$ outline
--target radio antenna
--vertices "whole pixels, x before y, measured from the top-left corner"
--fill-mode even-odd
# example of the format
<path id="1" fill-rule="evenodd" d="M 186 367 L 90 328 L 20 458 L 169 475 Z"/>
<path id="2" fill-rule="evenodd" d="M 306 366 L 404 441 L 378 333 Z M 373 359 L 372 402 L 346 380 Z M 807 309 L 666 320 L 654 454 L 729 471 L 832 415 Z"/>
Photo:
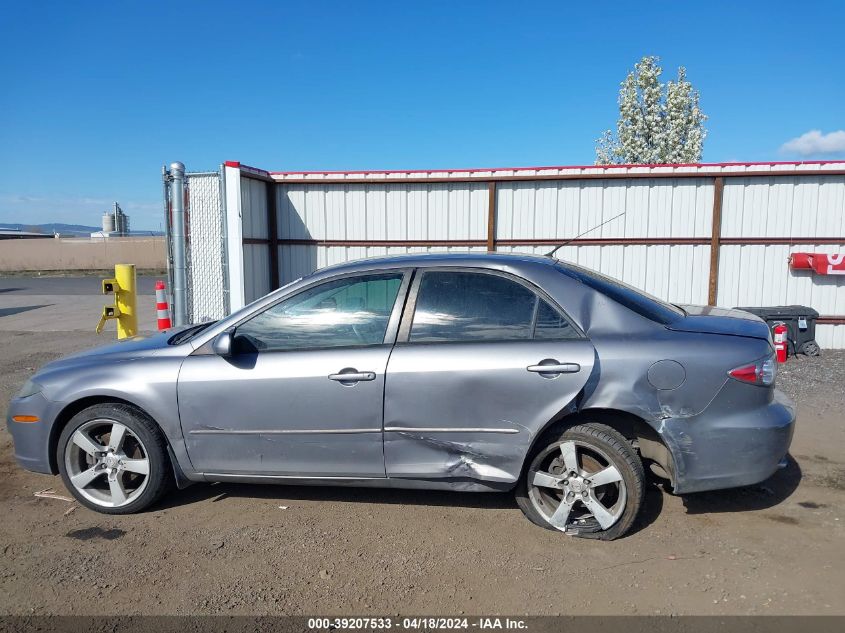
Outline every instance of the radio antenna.
<path id="1" fill-rule="evenodd" d="M 553 257 L 556 252 L 561 248 L 569 244 L 575 240 L 622 216 L 625 215 L 625 211 L 583 232 L 555 247 L 555 248 L 545 255 L 547 257 Z"/>

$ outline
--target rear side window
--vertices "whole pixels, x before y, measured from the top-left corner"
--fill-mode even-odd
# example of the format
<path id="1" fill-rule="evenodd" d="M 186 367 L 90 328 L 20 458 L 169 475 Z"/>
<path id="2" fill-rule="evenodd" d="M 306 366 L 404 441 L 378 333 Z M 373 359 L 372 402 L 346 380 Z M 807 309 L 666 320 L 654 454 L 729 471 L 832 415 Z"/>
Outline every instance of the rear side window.
<path id="1" fill-rule="evenodd" d="M 541 299 L 538 306 L 534 331 L 534 339 L 555 340 L 580 338 L 580 336 L 575 330 L 564 316 L 547 302 Z"/>
<path id="2" fill-rule="evenodd" d="M 415 343 L 529 340 L 533 338 L 553 339 L 580 337 L 567 320 L 555 309 L 522 284 L 498 275 L 466 272 L 432 271 L 423 273 L 419 288 L 409 341 Z"/>
<path id="3" fill-rule="evenodd" d="M 587 286 L 601 293 L 616 302 L 648 319 L 664 325 L 671 323 L 684 316 L 684 311 L 676 306 L 661 300 L 620 281 L 581 267 L 570 264 L 557 265 L 557 269 L 564 274 L 583 283 Z"/>

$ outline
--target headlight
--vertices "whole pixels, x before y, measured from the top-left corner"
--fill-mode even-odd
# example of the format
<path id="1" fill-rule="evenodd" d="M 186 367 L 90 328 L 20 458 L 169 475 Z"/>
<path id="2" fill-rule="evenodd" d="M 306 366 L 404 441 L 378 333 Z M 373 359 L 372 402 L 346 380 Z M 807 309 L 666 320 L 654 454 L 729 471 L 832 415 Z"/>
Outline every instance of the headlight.
<path id="1" fill-rule="evenodd" d="M 42 391 L 42 386 L 36 383 L 31 380 L 27 380 L 18 393 L 16 398 L 25 398 L 36 394 Z"/>

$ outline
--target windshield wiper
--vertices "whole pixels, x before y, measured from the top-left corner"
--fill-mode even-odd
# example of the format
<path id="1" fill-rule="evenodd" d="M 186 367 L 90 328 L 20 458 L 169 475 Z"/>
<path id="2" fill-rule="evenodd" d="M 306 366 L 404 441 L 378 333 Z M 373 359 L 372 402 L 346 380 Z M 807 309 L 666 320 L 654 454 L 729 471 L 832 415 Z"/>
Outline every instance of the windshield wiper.
<path id="1" fill-rule="evenodd" d="M 216 323 L 215 321 L 208 322 L 196 325 L 174 335 L 167 343 L 171 345 L 177 345 L 187 341 L 188 340 Z"/>

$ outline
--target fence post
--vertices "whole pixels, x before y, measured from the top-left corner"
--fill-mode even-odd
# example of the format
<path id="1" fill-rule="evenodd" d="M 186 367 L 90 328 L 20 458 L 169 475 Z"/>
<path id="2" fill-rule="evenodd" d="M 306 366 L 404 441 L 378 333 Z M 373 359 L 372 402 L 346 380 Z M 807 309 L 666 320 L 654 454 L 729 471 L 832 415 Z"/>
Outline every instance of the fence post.
<path id="1" fill-rule="evenodd" d="M 185 234 L 185 209 L 184 205 L 185 165 L 180 162 L 175 162 L 171 164 L 172 183 L 170 189 L 171 194 L 172 226 L 173 284 L 172 290 L 173 296 L 173 326 L 178 327 L 188 324 L 187 309 L 186 241 Z"/>
<path id="2" fill-rule="evenodd" d="M 496 181 L 488 181 L 488 206 L 487 229 L 487 250 L 491 252 L 496 250 L 496 244 L 497 228 L 496 224 L 497 206 L 497 185 Z"/>
<path id="3" fill-rule="evenodd" d="M 280 286 L 279 277 L 279 251 L 278 238 L 277 215 L 276 192 L 276 183 L 268 181 L 266 184 L 268 232 L 269 263 L 270 269 L 269 273 L 270 285 L 270 291 L 276 290 Z"/>
<path id="4" fill-rule="evenodd" d="M 719 176 L 714 178 L 714 194 L 712 212 L 712 223 L 710 253 L 710 265 L 708 289 L 708 304 L 712 306 L 716 306 L 718 299 L 718 284 L 722 223 L 722 210 L 724 183 L 723 177 Z"/>
<path id="5" fill-rule="evenodd" d="M 166 255 L 167 295 L 167 301 L 169 308 L 172 304 L 172 299 L 171 290 L 173 286 L 173 280 L 171 228 L 172 220 L 170 196 L 170 173 L 166 165 L 162 165 L 162 170 L 164 213 L 164 228 Z"/>

